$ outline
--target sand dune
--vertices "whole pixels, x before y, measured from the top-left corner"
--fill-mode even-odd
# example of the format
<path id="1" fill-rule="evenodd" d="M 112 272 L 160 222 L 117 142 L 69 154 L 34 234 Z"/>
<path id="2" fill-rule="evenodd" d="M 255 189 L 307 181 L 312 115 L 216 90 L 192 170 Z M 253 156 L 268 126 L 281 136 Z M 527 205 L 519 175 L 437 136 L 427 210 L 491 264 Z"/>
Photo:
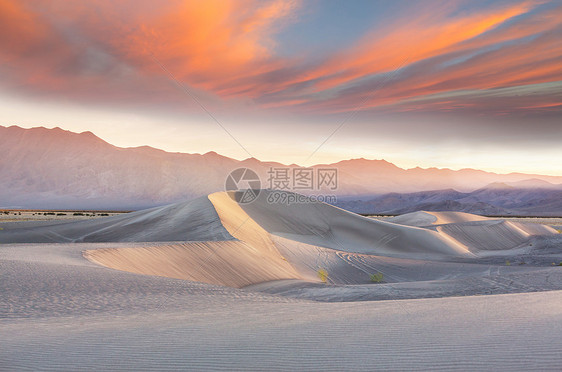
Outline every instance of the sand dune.
<path id="1" fill-rule="evenodd" d="M 208 199 L 216 212 L 221 225 L 237 241 L 230 244 L 207 242 L 169 245 L 164 247 L 106 249 L 86 252 L 84 257 L 112 268 L 139 273 L 194 280 L 209 283 L 240 287 L 279 279 L 303 279 L 313 282 L 318 282 L 317 270 L 330 269 L 332 282 L 338 277 L 346 278 L 337 282 L 343 284 L 368 281 L 370 273 L 385 270 L 375 264 L 367 271 L 352 270 L 353 275 L 338 274 L 356 265 L 352 259 L 359 254 L 368 258 L 372 255 L 415 258 L 422 259 L 472 256 L 466 247 L 444 234 L 429 230 L 368 219 L 322 203 L 287 205 L 266 203 L 267 191 L 264 191 L 259 199 L 250 204 L 240 205 L 234 199 L 234 194 L 226 192 L 211 194 Z M 344 267 L 329 265 L 326 259 L 319 261 L 315 256 L 319 251 L 327 252 L 326 247 L 332 251 L 349 253 L 350 261 L 343 260 Z M 195 205 L 205 209 L 211 206 L 199 200 Z M 398 281 L 406 279 L 389 275 L 386 279 Z M 155 218 L 162 211 L 151 211 L 151 218 Z M 284 258 L 285 253 L 291 253 L 292 259 Z M 308 252 L 312 252 L 308 261 L 304 259 Z M 413 273 L 409 278 L 418 277 Z M 207 211 L 204 216 L 212 215 Z M 185 209 L 189 214 L 192 209 Z M 305 271 L 303 265 L 309 267 Z"/>
<path id="2" fill-rule="evenodd" d="M 561 362 L 559 334 L 561 329 L 562 269 L 551 264 L 562 261 L 562 235 L 541 225 L 480 218 L 472 215 L 443 213 L 401 216 L 388 223 L 366 218 L 320 203 L 274 205 L 260 199 L 249 205 L 237 205 L 231 193 L 218 193 L 189 202 L 98 220 L 35 226 L 6 224 L 0 234 L 0 328 L 4 335 L 0 352 L 0 370 L 213 370 L 496 370 L 558 370 Z M 370 274 L 385 274 L 381 283 L 371 283 Z M 319 281 L 318 269 L 327 271 L 326 284 Z"/>
<path id="3" fill-rule="evenodd" d="M 388 283 L 435 280 L 448 280 L 484 274 L 488 268 L 476 265 L 459 266 L 457 260 L 476 260 L 480 257 L 517 255 L 532 250 L 532 236 L 555 234 L 555 230 L 541 225 L 509 222 L 456 212 L 418 212 L 394 218 L 389 222 L 366 218 L 323 203 L 277 204 L 266 201 L 270 191 L 263 190 L 257 200 L 249 204 L 237 204 L 234 192 L 220 192 L 188 202 L 102 219 L 26 228 L 10 228 L 0 233 L 0 242 L 155 242 L 151 246 L 110 248 L 85 251 L 84 256 L 94 262 L 115 269 L 150 275 L 156 275 L 222 285 L 238 288 L 278 280 L 299 280 L 319 283 L 318 270 L 329 271 L 328 282 L 336 285 L 363 284 L 369 283 L 371 273 L 381 272 Z"/>
<path id="4" fill-rule="evenodd" d="M 471 255 L 467 248 L 433 231 L 381 221 L 370 219 L 332 206 L 324 203 L 306 203 L 296 204 L 268 203 L 267 198 L 269 191 L 265 190 L 254 203 L 240 205 L 248 216 L 270 234 L 287 238 L 295 241 L 348 252 L 366 254 L 375 254 L 402 257 L 418 257 L 433 258 Z M 215 206 L 235 203 L 231 194 L 219 193 L 209 196 Z M 246 225 L 242 225 L 241 230 L 245 229 Z"/>
<path id="5" fill-rule="evenodd" d="M 71 244 L 5 244 L 0 246 L 0 331 L 2 338 L 0 352 L 0 371 L 36 370 L 49 371 L 74 370 L 176 371 L 189 370 L 305 370 L 311 371 L 370 370 L 560 370 L 561 291 L 496 295 L 456 297 L 442 297 L 465 295 L 459 288 L 449 288 L 449 292 L 435 293 L 438 298 L 397 300 L 406 289 L 396 284 L 391 288 L 380 285 L 338 286 L 318 285 L 293 299 L 264 293 L 115 270 L 94 264 L 83 258 L 80 252 L 97 248 L 133 248 L 152 247 L 155 243 L 75 243 Z M 426 293 L 445 284 L 437 282 L 408 282 L 411 292 Z M 554 285 L 562 284 L 562 269 L 552 268 L 542 276 Z M 481 278 L 496 282 L 493 288 L 506 287 L 510 281 L 493 275 Z M 387 299 L 382 301 L 334 302 L 338 298 L 346 300 Z M 437 262 L 426 271 L 438 269 L 444 262 Z M 465 278 L 467 289 L 475 283 Z M 376 290 L 380 292 L 379 297 L 368 295 Z M 528 273 L 536 278 L 541 271 Z"/>
<path id="6" fill-rule="evenodd" d="M 302 278 L 281 255 L 265 230 L 247 215 L 231 197 L 232 195 L 225 193 L 210 194 L 209 199 L 198 199 L 194 205 L 205 209 L 204 216 L 213 216 L 212 223 L 220 222 L 220 229 L 213 224 L 213 229 L 219 233 L 214 237 L 218 240 L 227 231 L 228 237 L 235 236 L 235 241 L 205 241 L 144 248 L 126 248 L 85 251 L 85 257 L 100 264 L 116 269 L 151 275 L 157 275 L 223 285 L 239 288 L 260 282 L 284 279 L 297 279 Z M 194 240 L 204 240 L 208 231 L 200 235 L 194 234 Z M 188 217 L 198 219 L 197 215 L 192 215 L 193 209 L 186 209 Z M 167 211 L 152 211 L 153 217 Z"/>
<path id="7" fill-rule="evenodd" d="M 556 234 L 555 230 L 547 226 L 531 224 L 523 224 L 498 220 L 462 223 L 441 225 L 437 227 L 437 231 L 452 238 L 461 244 L 469 246 L 472 252 L 507 250 L 525 245 L 533 235 L 543 235 Z"/>
<path id="8" fill-rule="evenodd" d="M 405 214 L 391 218 L 388 221 L 399 224 L 405 225 L 422 227 L 424 226 L 466 222 L 475 221 L 483 221 L 488 220 L 488 218 L 472 214 L 461 212 L 439 212 L 419 211 Z"/>
<path id="9" fill-rule="evenodd" d="M 52 225 L 35 227 L 17 226 L 4 229 L 0 235 L 0 243 L 43 243 L 58 242 L 62 243 L 85 242 L 147 242 L 170 241 L 221 241 L 233 239 L 223 226 L 213 206 L 206 196 L 189 201 L 111 217 L 76 222 L 58 223 Z"/>

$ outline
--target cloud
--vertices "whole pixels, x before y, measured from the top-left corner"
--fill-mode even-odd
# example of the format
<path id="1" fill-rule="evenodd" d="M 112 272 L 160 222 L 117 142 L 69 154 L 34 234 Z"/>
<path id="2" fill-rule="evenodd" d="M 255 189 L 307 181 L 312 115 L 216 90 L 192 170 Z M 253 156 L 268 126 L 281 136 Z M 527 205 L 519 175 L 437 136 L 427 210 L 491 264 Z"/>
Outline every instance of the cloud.
<path id="1" fill-rule="evenodd" d="M 142 100 L 181 103 L 178 95 L 152 56 L 156 57 L 180 81 L 198 91 L 200 95 L 231 96 L 242 95 L 255 90 L 259 82 L 251 80 L 256 76 L 280 67 L 281 62 L 273 58 L 272 50 L 275 46 L 272 35 L 283 20 L 289 20 L 298 7 L 294 1 L 278 0 L 268 2 L 221 0 L 195 2 L 169 1 L 157 6 L 151 1 L 107 1 L 79 2 L 54 1 L 48 3 L 20 2 L 0 0 L 2 32 L 0 39 L 0 59 L 4 61 L 3 72 L 8 78 L 4 83 L 4 88 L 27 92 L 65 95 L 69 97 L 99 100 Z"/>
<path id="2" fill-rule="evenodd" d="M 353 49 L 357 52 L 349 54 L 349 65 L 340 59 L 339 63 L 346 68 L 321 67 L 327 70 L 345 71 L 320 78 L 309 89 L 331 92 L 323 99 L 312 99 L 315 95 L 307 94 L 311 98 L 308 104 L 301 104 L 301 109 L 316 112 L 344 112 L 356 107 L 365 110 L 383 106 L 386 110 L 418 110 L 421 106 L 409 104 L 410 100 L 439 93 L 454 92 L 461 90 L 483 91 L 513 86 L 544 83 L 562 80 L 562 45 L 559 41 L 562 34 L 562 7 L 551 9 L 535 9 L 526 3 L 491 12 L 482 17 L 467 16 L 458 21 L 442 14 L 443 19 L 427 29 L 417 27 L 421 23 L 416 19 L 414 28 L 389 33 L 381 40 L 394 40 L 396 47 L 379 48 L 379 42 L 374 42 L 372 50 L 390 50 L 389 54 L 370 55 L 364 45 Z M 408 58 L 408 63 L 400 66 L 400 58 Z M 463 106 L 478 109 L 477 105 L 471 103 Z M 388 72 L 397 67 L 402 67 L 397 73 Z M 444 93 L 444 101 L 450 101 Z M 522 19 L 512 17 L 524 15 Z M 406 35 L 413 35 L 411 41 Z M 458 95 L 455 100 L 460 105 Z M 402 38 L 404 42 L 396 42 Z M 335 63 L 329 62 L 328 67 Z"/>
<path id="3" fill-rule="evenodd" d="M 489 99 L 496 100 L 501 112 L 560 110 L 557 100 L 544 95 L 534 97 L 526 104 L 517 99 L 489 97 L 487 91 L 509 87 L 534 85 L 562 80 L 562 47 L 559 41 L 562 34 L 562 7 L 555 3 L 521 1 L 472 6 L 466 2 L 425 2 L 416 4 L 416 9 L 402 9 L 379 23 L 346 50 L 334 50 L 320 62 L 318 56 L 281 56 L 277 54 L 276 34 L 299 19 L 299 10 L 307 4 L 288 0 L 259 1 L 253 0 L 166 1 L 162 2 L 125 0 L 118 2 L 103 0 L 84 2 L 51 1 L 44 2 L 0 0 L 0 72 L 3 76 L 1 89 L 23 94 L 38 94 L 49 97 L 117 105 L 145 104 L 185 109 L 186 97 L 176 89 L 155 61 L 159 61 L 179 80 L 207 102 L 232 108 L 249 104 L 268 110 L 321 114 L 347 112 L 357 109 L 394 111 L 465 110 L 493 109 Z M 457 95 L 457 91 L 471 91 L 471 96 Z M 475 99 L 479 95 L 488 99 Z M 400 71 L 392 73 L 400 65 Z"/>
<path id="4" fill-rule="evenodd" d="M 445 53 L 451 52 L 460 48 L 459 44 L 476 37 L 497 26 L 508 19 L 523 14 L 532 7 L 526 2 L 502 8 L 482 11 L 455 17 L 451 15 L 458 9 L 446 3 L 427 2 L 419 9 L 388 21 L 383 26 L 379 25 L 353 46 L 336 54 L 315 68 L 288 82 L 290 84 L 305 81 L 314 81 L 314 90 L 324 90 L 338 86 L 362 77 L 395 69 L 404 63 L 410 64 Z"/>

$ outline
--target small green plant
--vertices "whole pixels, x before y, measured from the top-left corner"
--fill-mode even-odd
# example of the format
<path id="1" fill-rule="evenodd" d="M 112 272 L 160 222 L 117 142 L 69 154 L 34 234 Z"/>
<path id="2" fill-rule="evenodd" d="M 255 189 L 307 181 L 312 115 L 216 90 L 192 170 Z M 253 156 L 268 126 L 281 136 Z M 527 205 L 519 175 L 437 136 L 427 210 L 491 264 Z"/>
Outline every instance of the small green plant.
<path id="1" fill-rule="evenodd" d="M 562 266 L 562 262 L 561 262 L 556 266 Z"/>
<path id="2" fill-rule="evenodd" d="M 370 281 L 375 283 L 379 283 L 383 281 L 383 273 L 377 272 L 378 273 L 371 274 L 370 277 Z"/>
<path id="3" fill-rule="evenodd" d="M 510 266 L 511 264 L 512 263 L 508 260 L 506 260 L 505 264 L 506 266 Z"/>
<path id="4" fill-rule="evenodd" d="M 317 271 L 317 274 L 320 280 L 324 283 L 326 283 L 328 279 L 328 273 L 326 269 L 325 269 L 322 268 Z"/>

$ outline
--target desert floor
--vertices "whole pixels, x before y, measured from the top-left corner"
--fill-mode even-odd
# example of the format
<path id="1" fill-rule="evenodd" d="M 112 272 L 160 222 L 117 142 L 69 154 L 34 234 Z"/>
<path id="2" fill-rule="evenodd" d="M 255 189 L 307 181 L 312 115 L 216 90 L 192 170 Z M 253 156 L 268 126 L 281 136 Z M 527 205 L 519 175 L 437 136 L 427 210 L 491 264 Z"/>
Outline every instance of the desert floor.
<path id="1" fill-rule="evenodd" d="M 224 192 L 188 203 L 93 220 L 0 222 L 0 370 L 314 370 L 559 370 L 562 362 L 562 265 L 562 235 L 547 226 L 487 219 L 465 214 L 416 213 L 376 222 L 325 205 L 275 206 L 261 204 L 239 207 Z M 384 273 L 381 283 L 370 282 L 371 273 Z M 326 270 L 325 283 L 318 276 L 318 270 Z"/>

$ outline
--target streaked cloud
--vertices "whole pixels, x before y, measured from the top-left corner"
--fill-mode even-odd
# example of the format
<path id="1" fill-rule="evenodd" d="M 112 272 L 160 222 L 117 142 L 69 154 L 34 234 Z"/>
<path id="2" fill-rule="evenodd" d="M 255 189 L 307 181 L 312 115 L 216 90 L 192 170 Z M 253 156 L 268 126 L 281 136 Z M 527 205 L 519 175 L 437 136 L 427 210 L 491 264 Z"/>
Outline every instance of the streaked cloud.
<path id="1" fill-rule="evenodd" d="M 252 0 L 170 1 L 161 4 L 145 1 L 48 2 L 44 4 L 1 0 L 2 19 L 1 54 L 6 85 L 10 88 L 95 100 L 126 101 L 130 100 L 181 105 L 182 99 L 171 89 L 153 55 L 183 83 L 212 100 L 246 99 L 264 109 L 285 107 L 287 111 L 327 113 L 352 110 L 367 97 L 363 109 L 398 104 L 397 110 L 415 110 L 417 106 L 407 106 L 412 98 L 460 90 L 481 90 L 562 80 L 562 5 L 532 1 L 512 2 L 465 9 L 467 2 L 417 2 L 415 11 L 408 11 L 374 25 L 365 36 L 342 50 L 335 50 L 321 63 L 311 56 L 280 57 L 276 55 L 276 32 L 298 21 L 299 11 L 305 4 L 284 0 L 261 2 Z M 399 73 L 389 79 L 387 75 L 399 67 Z"/>
<path id="2" fill-rule="evenodd" d="M 363 140 L 362 156 L 366 156 L 373 137 L 385 143 L 426 141 L 429 133 L 439 132 L 443 141 L 463 138 L 469 147 L 504 139 L 505 127 L 510 131 L 513 146 L 520 146 L 525 137 L 534 138 L 534 143 L 547 143 L 561 134 L 558 123 L 562 108 L 562 5 L 556 1 L 420 1 L 416 2 L 342 3 L 349 7 L 368 7 L 370 13 L 358 18 L 328 14 L 328 19 L 315 19 L 328 29 L 335 18 L 340 26 L 352 30 L 332 43 L 308 22 L 328 8 L 322 1 L 274 0 L 269 1 L 247 0 L 169 1 L 123 0 L 62 1 L 0 0 L 0 94 L 27 107 L 35 102 L 61 108 L 77 106 L 69 112 L 99 112 L 99 128 L 122 145 L 127 143 L 129 124 L 120 124 L 125 112 L 145 117 L 142 131 L 135 134 L 135 144 L 152 138 L 149 121 L 155 130 L 166 127 L 166 133 L 190 133 L 197 130 L 202 138 L 214 138 L 203 124 L 207 118 L 193 100 L 178 89 L 157 60 L 214 113 L 232 123 L 230 129 L 264 152 L 264 158 L 283 161 L 287 154 L 269 143 L 272 133 L 280 133 L 290 127 L 284 142 L 304 147 L 290 161 L 296 161 L 317 147 L 345 116 L 357 111 L 356 124 L 362 135 L 341 132 L 333 139 L 341 150 Z M 469 131 L 469 118 L 476 118 L 494 131 Z M 193 147 L 219 151 L 217 144 L 200 141 Z M 42 117 L 41 112 L 21 114 L 30 122 Z M 84 121 L 77 113 L 75 117 L 64 117 L 64 123 Z M 292 132 L 303 133 L 305 127 L 307 132 L 299 144 Z M 55 124 L 62 116 L 52 115 L 44 121 Z M 182 141 L 174 141 L 168 148 L 178 151 Z M 295 50 L 289 45 L 297 37 L 303 37 Z M 157 144 L 166 149 L 164 136 L 160 136 Z M 289 32 L 297 28 L 303 35 Z M 229 147 L 225 154 L 237 152 Z"/>

